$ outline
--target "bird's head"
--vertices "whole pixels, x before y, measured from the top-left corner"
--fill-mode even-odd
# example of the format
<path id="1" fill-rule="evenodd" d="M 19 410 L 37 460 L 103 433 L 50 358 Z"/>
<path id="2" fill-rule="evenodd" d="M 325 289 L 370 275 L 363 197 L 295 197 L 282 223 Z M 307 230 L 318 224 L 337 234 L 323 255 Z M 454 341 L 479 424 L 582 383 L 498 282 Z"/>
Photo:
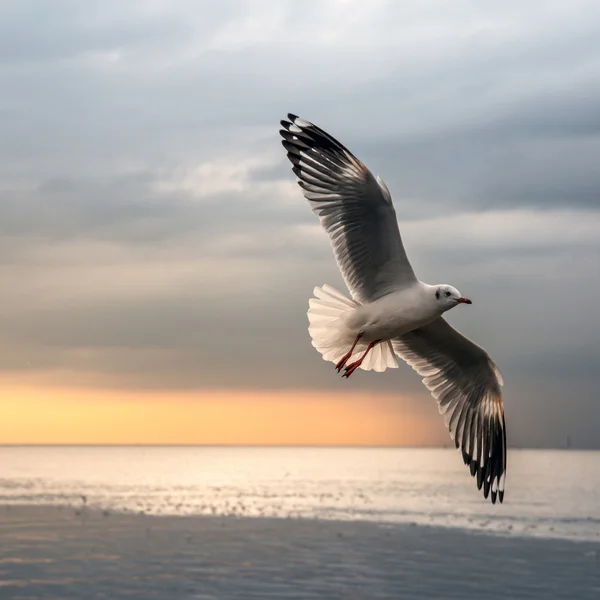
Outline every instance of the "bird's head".
<path id="1" fill-rule="evenodd" d="M 440 306 L 443 312 L 451 309 L 459 304 L 472 304 L 471 300 L 462 296 L 458 290 L 452 286 L 443 284 L 445 285 L 441 285 L 435 286 L 435 292 L 434 292 L 436 301 Z"/>

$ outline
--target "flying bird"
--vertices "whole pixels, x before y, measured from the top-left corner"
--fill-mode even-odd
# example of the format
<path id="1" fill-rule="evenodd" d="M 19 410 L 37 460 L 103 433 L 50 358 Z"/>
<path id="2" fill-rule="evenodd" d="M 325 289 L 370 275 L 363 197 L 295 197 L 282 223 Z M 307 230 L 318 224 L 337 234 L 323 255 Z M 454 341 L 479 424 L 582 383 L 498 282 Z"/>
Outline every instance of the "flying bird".
<path id="1" fill-rule="evenodd" d="M 290 113 L 281 123 L 282 142 L 304 195 L 330 238 L 336 260 L 351 296 L 346 295 L 328 285 L 315 288 L 308 308 L 309 330 L 313 346 L 347 379 L 358 369 L 380 371 L 398 367 L 398 356 L 417 372 L 435 400 L 455 443 L 484 497 L 503 502 L 506 472 L 506 433 L 501 388 L 503 384 L 500 372 L 485 350 L 453 329 L 441 315 L 459 305 L 470 305 L 471 301 L 449 284 L 428 285 L 417 278 L 405 252 L 390 192 L 380 177 L 375 175 L 342 144 L 319 127 Z"/>

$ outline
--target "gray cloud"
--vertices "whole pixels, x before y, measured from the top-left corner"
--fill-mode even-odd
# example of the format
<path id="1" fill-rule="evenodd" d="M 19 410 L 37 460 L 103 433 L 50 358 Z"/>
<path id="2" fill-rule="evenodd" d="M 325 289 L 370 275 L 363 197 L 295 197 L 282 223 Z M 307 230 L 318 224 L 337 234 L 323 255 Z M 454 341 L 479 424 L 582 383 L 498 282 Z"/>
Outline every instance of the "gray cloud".
<path id="1" fill-rule="evenodd" d="M 69 384 L 139 389 L 188 389 L 223 387 L 347 389 L 309 345 L 305 310 L 314 285 L 326 282 L 343 289 L 329 246 L 297 189 L 279 142 L 278 121 L 292 110 L 328 129 L 385 179 L 393 193 L 409 255 L 423 280 L 452 282 L 476 300 L 472 308 L 451 314 L 450 321 L 489 350 L 507 380 L 507 417 L 516 443 L 563 443 L 562 421 L 580 445 L 593 445 L 600 412 L 597 402 L 600 325 L 595 317 L 600 266 L 600 119 L 599 7 L 593 2 L 475 6 L 468 2 L 393 3 L 315 2 L 271 4 L 233 0 L 219 4 L 183 1 L 151 3 L 57 2 L 47 11 L 42 2 L 7 2 L 0 9 L 0 274 L 5 282 L 0 320 L 0 370 Z M 408 367 L 390 374 L 360 373 L 352 389 L 395 391 L 434 405 Z"/>

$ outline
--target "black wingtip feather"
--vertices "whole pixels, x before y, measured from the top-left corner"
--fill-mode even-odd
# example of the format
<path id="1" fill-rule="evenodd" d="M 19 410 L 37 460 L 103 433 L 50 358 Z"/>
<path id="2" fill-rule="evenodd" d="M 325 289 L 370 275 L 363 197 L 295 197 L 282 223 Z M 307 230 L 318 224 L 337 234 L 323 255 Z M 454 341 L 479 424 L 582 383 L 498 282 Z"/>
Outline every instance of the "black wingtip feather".
<path id="1" fill-rule="evenodd" d="M 463 447 L 462 451 L 462 455 L 463 461 L 465 465 L 469 465 L 470 463 L 470 456 Z"/>
<path id="2" fill-rule="evenodd" d="M 283 128 L 295 137 L 294 141 L 303 139 L 310 144 L 303 147 L 311 147 L 318 148 L 335 153 L 343 152 L 357 160 L 355 156 L 340 142 L 328 133 L 311 122 L 300 118 L 292 113 L 288 113 L 289 122 L 284 120 L 280 121 Z M 293 132 L 289 132 L 289 128 L 293 125 L 297 127 L 302 131 L 297 133 Z M 301 121 L 301 125 L 296 123 L 297 119 Z"/>
<path id="3" fill-rule="evenodd" d="M 477 443 L 473 437 L 468 446 L 465 430 L 472 432 L 473 419 L 467 421 L 462 425 L 463 429 L 462 442 L 455 433 L 459 426 L 461 414 L 454 419 L 454 438 L 455 446 L 460 450 L 464 463 L 468 466 L 471 476 L 475 478 L 478 490 L 483 490 L 484 499 L 488 499 L 494 504 L 503 502 L 504 491 L 500 489 L 503 476 L 506 470 L 506 435 L 503 414 L 501 419 L 492 420 L 484 425 L 482 435 L 478 437 Z M 478 463 L 477 456 L 483 456 L 483 464 Z M 465 448 L 475 448 L 475 454 L 469 451 Z"/>

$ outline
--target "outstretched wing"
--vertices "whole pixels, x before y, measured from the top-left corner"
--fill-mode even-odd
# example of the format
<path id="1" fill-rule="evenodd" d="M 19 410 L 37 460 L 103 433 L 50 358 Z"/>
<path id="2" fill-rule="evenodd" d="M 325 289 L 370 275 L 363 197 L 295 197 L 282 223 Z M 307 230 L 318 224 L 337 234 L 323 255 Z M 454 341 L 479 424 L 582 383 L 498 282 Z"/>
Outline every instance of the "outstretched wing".
<path id="1" fill-rule="evenodd" d="M 379 178 L 375 178 L 365 165 L 333 137 L 311 123 L 290 114 L 289 121 L 281 121 L 283 128 L 280 132 L 289 159 L 298 178 L 298 182 L 314 213 L 318 215 L 322 225 L 330 237 L 336 259 L 347 286 L 353 297 L 360 302 L 370 302 L 391 292 L 411 285 L 416 279 L 403 247 L 396 216 L 389 191 Z"/>
<path id="2" fill-rule="evenodd" d="M 506 436 L 504 414 L 501 392 L 502 378 L 496 366 L 484 350 L 456 331 L 441 317 L 433 322 L 393 340 L 394 351 L 423 377 L 423 382 L 437 401 L 440 412 L 445 415 L 446 424 L 457 448 L 461 449 L 465 464 L 469 466 L 472 477 L 476 475 L 478 490 L 483 487 L 485 499 L 491 493 L 491 502 L 503 501 L 506 470 Z"/>

